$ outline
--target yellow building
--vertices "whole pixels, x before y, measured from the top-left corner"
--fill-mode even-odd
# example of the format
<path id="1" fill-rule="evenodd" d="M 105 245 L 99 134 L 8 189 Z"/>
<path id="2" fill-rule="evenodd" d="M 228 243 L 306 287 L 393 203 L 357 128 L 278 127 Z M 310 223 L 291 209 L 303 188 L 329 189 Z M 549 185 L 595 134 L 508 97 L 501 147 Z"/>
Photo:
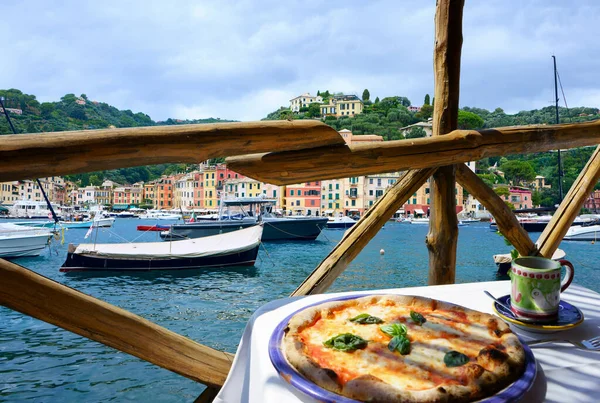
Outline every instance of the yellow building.
<path id="1" fill-rule="evenodd" d="M 337 216 L 341 213 L 344 213 L 345 196 L 344 183 L 344 179 L 335 179 L 333 180 L 328 180 L 322 181 L 321 196 L 321 211 L 324 216 Z"/>
<path id="2" fill-rule="evenodd" d="M 204 174 L 204 209 L 217 209 L 220 203 L 217 192 L 216 183 L 216 166 L 203 166 L 202 170 Z"/>
<path id="3" fill-rule="evenodd" d="M 357 177 L 344 178 L 344 202 L 343 209 L 344 215 L 357 216 L 355 215 L 362 216 L 365 210 L 365 199 L 364 195 L 365 185 L 365 176 L 361 176 Z"/>
<path id="4" fill-rule="evenodd" d="M 13 204 L 14 201 L 19 200 L 19 187 L 18 189 L 19 181 L 13 181 L 11 182 L 4 182 L 0 183 L 0 204 Z"/>
<path id="5" fill-rule="evenodd" d="M 322 116 L 334 116 L 338 117 L 345 116 L 354 116 L 363 112 L 363 108 L 364 106 L 362 100 L 355 95 L 341 95 L 337 96 L 332 96 L 329 100 L 328 104 L 321 105 L 321 112 Z"/>

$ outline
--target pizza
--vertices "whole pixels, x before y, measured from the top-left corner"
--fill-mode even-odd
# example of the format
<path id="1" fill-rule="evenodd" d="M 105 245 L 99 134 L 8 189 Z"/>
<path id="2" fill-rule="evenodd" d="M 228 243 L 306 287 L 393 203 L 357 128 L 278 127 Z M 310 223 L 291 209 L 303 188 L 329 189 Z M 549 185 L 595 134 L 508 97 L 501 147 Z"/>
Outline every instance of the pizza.
<path id="1" fill-rule="evenodd" d="M 348 300 L 325 303 L 305 309 L 292 317 L 285 331 L 282 346 L 288 362 L 305 377 L 324 389 L 359 401 L 380 402 L 467 402 L 494 395 L 521 376 L 525 368 L 525 353 L 519 340 L 506 324 L 494 316 L 452 304 L 418 296 L 375 295 Z"/>

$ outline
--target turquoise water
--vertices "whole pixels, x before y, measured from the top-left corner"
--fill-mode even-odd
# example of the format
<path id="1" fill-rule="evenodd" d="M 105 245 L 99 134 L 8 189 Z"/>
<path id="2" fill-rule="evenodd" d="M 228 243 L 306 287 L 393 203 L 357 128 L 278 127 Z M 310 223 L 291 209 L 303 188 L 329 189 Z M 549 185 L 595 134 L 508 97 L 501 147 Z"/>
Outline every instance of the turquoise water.
<path id="1" fill-rule="evenodd" d="M 258 307 L 274 299 L 288 296 L 330 251 L 343 235 L 342 230 L 324 230 L 317 241 L 269 243 L 260 252 L 256 267 L 201 270 L 169 273 L 111 274 L 66 274 L 57 272 L 66 255 L 67 244 L 82 242 L 86 230 L 71 229 L 66 234 L 66 244 L 55 243 L 39 257 L 19 259 L 15 262 L 57 281 L 135 313 L 176 332 L 217 349 L 234 352 L 247 320 Z M 202 385 L 118 351 L 2 307 L 0 307 L 0 401 L 132 401 L 191 402 L 204 390 Z M 424 242 L 428 226 L 388 223 L 333 284 L 330 292 L 427 285 L 428 255 Z M 491 281 L 498 279 L 491 255 L 509 251 L 502 238 L 489 230 L 486 223 L 459 228 L 457 282 Z M 563 242 L 561 247 L 576 267 L 575 281 L 600 293 L 600 244 Z M 120 242 L 121 238 L 156 241 L 157 233 L 143 234 L 135 230 L 136 225 L 156 223 L 150 220 L 117 219 L 113 228 L 100 230 L 97 242 Z"/>

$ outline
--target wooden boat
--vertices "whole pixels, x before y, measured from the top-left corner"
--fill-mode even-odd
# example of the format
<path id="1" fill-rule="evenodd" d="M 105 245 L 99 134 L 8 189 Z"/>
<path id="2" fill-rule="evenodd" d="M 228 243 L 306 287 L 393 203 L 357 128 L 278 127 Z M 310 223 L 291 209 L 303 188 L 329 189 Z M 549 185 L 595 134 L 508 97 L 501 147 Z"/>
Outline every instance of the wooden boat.
<path id="1" fill-rule="evenodd" d="M 158 270 L 172 270 L 239 265 L 254 265 L 257 256 L 263 230 L 262 225 L 255 226 L 237 231 L 203 238 L 165 242 L 99 244 L 81 244 L 77 246 L 70 244 L 67 257 L 60 270 L 61 272 L 80 271 L 135 271 Z"/>

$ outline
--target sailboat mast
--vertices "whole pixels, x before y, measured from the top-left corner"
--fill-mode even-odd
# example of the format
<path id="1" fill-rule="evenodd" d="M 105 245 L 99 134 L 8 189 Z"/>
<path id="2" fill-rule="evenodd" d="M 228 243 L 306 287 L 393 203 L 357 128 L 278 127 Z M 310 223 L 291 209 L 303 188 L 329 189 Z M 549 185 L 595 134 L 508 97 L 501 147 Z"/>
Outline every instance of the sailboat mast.
<path id="1" fill-rule="evenodd" d="M 556 65 L 556 58 L 553 54 L 554 73 L 555 89 L 555 106 L 556 120 L 556 124 L 560 124 L 559 117 L 559 108 L 558 104 L 559 100 L 558 93 L 557 70 Z M 563 197 L 563 193 L 562 178 L 563 176 L 561 160 L 561 152 L 559 148 L 558 151 L 558 181 L 559 195 L 559 199 L 562 203 Z"/>

